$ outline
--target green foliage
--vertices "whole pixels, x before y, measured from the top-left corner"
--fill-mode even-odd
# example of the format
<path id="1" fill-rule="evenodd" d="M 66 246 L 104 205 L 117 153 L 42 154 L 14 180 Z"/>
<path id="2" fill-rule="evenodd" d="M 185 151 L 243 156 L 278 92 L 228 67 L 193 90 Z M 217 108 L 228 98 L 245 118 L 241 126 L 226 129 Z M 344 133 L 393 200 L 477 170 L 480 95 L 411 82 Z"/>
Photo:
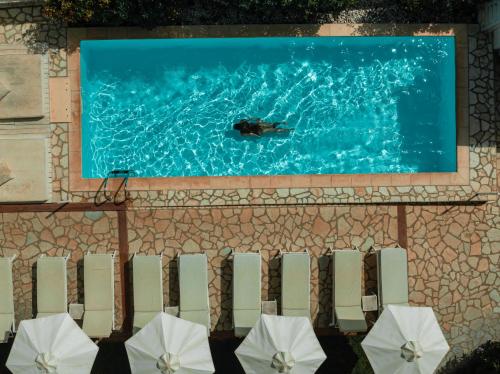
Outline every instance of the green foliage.
<path id="1" fill-rule="evenodd" d="M 373 374 L 373 371 L 365 353 L 362 348 L 361 343 L 365 336 L 359 335 L 355 335 L 357 336 L 352 336 L 348 337 L 349 343 L 351 346 L 358 359 L 355 366 L 350 374 Z"/>
<path id="2" fill-rule="evenodd" d="M 439 370 L 439 374 L 491 374 L 500 373 L 500 342 L 489 341 L 480 346 L 473 351 L 458 358 L 453 359 L 447 362 L 445 366 Z"/>
<path id="3" fill-rule="evenodd" d="M 51 19 L 64 22 L 73 25 L 137 25 L 149 27 L 164 24 L 168 24 L 172 21 L 181 2 L 165 0 L 47 0 L 44 6 L 44 14 Z"/>
<path id="4" fill-rule="evenodd" d="M 462 20 L 467 20 L 474 19 L 477 15 L 478 4 L 485 2 L 483 0 L 400 0 L 395 2 L 402 12 L 406 13 L 408 22 L 438 22 L 442 23 L 449 22 L 462 22 Z"/>
<path id="5" fill-rule="evenodd" d="M 357 0 L 246 0 L 237 2 L 229 0 L 214 0 L 206 2 L 207 3 L 218 4 L 230 7 L 235 5 L 241 9 L 245 9 L 260 12 L 270 12 L 274 10 L 286 9 L 296 11 L 302 11 L 306 13 L 316 13 L 335 12 L 346 8 L 350 5 L 354 4 Z"/>
<path id="6" fill-rule="evenodd" d="M 337 13 L 352 4 L 356 0 L 244 0 L 240 1 L 228 0 L 47 0 L 44 7 L 45 14 L 51 19 L 65 22 L 71 25 L 136 25 L 148 27 L 159 25 L 190 23 L 192 18 L 197 18 L 206 23 L 245 23 L 245 19 L 252 21 L 247 23 L 263 23 L 267 22 L 284 23 L 293 21 L 300 22 L 316 21 L 326 14 Z"/>
<path id="7" fill-rule="evenodd" d="M 352 0 L 187 0 L 46 0 L 44 8 L 45 14 L 53 20 L 66 22 L 71 25 L 137 25 L 150 28 L 158 25 L 181 24 L 232 24 L 285 23 L 319 23 L 329 20 L 329 15 L 335 15 L 344 10 L 354 8 L 361 3 L 363 8 L 370 8 L 370 1 Z M 477 5 L 485 0 L 398 0 L 383 2 L 379 0 L 372 0 L 374 10 L 384 4 L 396 9 L 394 20 L 389 20 L 385 22 L 419 22 L 423 23 L 436 22 L 473 22 L 477 13 Z"/>

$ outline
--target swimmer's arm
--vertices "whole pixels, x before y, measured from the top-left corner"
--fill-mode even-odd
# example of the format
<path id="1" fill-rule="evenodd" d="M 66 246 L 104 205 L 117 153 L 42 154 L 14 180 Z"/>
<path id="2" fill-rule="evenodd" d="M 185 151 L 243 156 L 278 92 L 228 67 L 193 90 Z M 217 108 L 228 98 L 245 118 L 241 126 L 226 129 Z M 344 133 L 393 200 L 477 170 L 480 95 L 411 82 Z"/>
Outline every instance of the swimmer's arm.
<path id="1" fill-rule="evenodd" d="M 240 135 L 244 136 L 248 136 L 259 137 L 261 136 L 255 133 L 251 132 L 249 133 L 243 133 Z"/>

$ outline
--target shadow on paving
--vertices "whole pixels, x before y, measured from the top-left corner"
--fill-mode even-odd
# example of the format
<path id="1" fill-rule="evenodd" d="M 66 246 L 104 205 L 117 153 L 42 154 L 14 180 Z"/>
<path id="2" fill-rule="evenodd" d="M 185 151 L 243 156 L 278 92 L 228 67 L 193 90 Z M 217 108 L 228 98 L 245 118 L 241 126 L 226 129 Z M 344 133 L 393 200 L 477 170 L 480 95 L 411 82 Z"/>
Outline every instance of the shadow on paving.
<path id="1" fill-rule="evenodd" d="M 350 346 L 346 337 L 342 336 L 329 336 L 327 337 L 319 337 L 320 342 L 327 356 L 327 360 L 323 364 L 317 372 L 318 374 L 335 372 L 340 374 L 347 373 L 351 373 L 357 361 L 357 357 Z M 126 351 L 123 343 L 107 341 L 99 343 L 99 351 L 92 370 L 92 374 L 126 374 L 130 373 Z M 239 374 L 244 372 L 236 357 L 233 353 L 239 345 L 242 340 L 234 338 L 235 339 L 210 339 L 210 345 L 215 367 L 217 373 Z M 12 345 L 12 341 L 6 344 L 0 344 L 0 374 L 11 373 L 5 368 L 5 364 Z"/>

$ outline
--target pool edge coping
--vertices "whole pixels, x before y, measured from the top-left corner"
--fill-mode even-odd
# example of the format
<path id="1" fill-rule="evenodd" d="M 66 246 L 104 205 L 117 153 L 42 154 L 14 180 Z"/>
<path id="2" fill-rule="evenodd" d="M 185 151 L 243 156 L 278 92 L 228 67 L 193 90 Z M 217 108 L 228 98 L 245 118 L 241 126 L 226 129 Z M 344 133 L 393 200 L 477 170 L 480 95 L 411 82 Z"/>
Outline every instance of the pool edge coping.
<path id="1" fill-rule="evenodd" d="M 468 111 L 468 47 L 467 24 L 406 24 L 402 25 L 382 24 L 326 24 L 322 25 L 235 25 L 213 26 L 166 26 L 151 30 L 125 27 L 113 28 L 68 28 L 68 76 L 71 99 L 71 122 L 69 126 L 69 191 L 97 191 L 102 183 L 103 179 L 94 179 L 82 178 L 81 149 L 80 53 L 79 46 L 81 40 L 96 39 L 170 38 L 207 37 L 296 36 L 379 36 L 383 35 L 404 36 L 454 36 L 456 40 L 455 60 L 456 72 L 456 117 L 457 139 L 457 172 L 447 173 L 348 174 L 323 174 L 259 176 L 214 176 L 180 177 L 130 178 L 127 189 L 139 191 L 181 189 L 188 189 L 284 188 L 359 187 L 393 187 L 433 185 L 440 186 L 470 185 L 469 154 L 468 138 L 469 134 Z M 117 187 L 121 180 L 110 180 L 109 188 Z"/>

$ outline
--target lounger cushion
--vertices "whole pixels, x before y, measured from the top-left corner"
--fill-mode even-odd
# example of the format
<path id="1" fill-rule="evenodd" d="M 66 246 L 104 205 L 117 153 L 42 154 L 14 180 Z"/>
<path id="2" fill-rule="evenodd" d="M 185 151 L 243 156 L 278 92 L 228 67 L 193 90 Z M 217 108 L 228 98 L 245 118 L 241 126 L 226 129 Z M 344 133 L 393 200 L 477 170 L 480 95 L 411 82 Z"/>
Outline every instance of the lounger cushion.
<path id="1" fill-rule="evenodd" d="M 207 259 L 206 255 L 200 254 L 194 255 L 183 255 L 179 256 L 179 275 L 180 303 L 179 314 L 181 318 L 194 322 L 204 324 L 209 330 L 210 326 L 210 314 L 208 296 L 208 280 Z"/>
<path id="2" fill-rule="evenodd" d="M 261 314 L 260 310 L 238 310 L 234 312 L 234 322 L 235 330 L 248 331 L 253 327 L 254 327 L 259 318 Z M 240 334 L 235 336 L 241 336 Z"/>
<path id="3" fill-rule="evenodd" d="M 361 279 L 362 257 L 361 253 L 355 250 L 342 250 L 334 252 L 334 299 L 334 306 L 360 306 L 361 302 Z"/>
<path id="4" fill-rule="evenodd" d="M 36 318 L 41 318 L 51 316 L 57 314 L 61 314 L 59 313 L 51 312 L 43 313 L 39 313 L 41 312 L 37 313 Z"/>
<path id="5" fill-rule="evenodd" d="M 139 329 L 143 327 L 153 319 L 159 312 L 144 312 L 134 311 L 134 320 L 133 327 Z"/>
<path id="6" fill-rule="evenodd" d="M 83 325 L 83 330 L 91 337 L 108 337 L 113 329 L 114 321 L 114 263 L 112 255 L 108 254 L 101 254 L 97 255 L 86 255 L 84 258 L 84 287 L 85 309 Z"/>
<path id="7" fill-rule="evenodd" d="M 360 306 L 354 306 L 352 307 L 336 307 L 335 309 L 339 330 L 342 332 L 363 332 L 367 330 L 367 324 L 365 320 L 365 317 Z"/>
<path id="8" fill-rule="evenodd" d="M 12 266 L 11 258 L 5 258 L 1 257 L 0 260 L 0 314 L 14 314 L 13 291 Z"/>
<path id="9" fill-rule="evenodd" d="M 13 330 L 14 320 L 14 315 L 12 314 L 8 314 L 0 313 L 0 343 L 6 342 L 11 334 Z"/>
<path id="10" fill-rule="evenodd" d="M 384 306 L 391 304 L 408 305 L 408 284 L 407 261 L 407 256 L 406 251 L 402 248 L 387 248 L 379 251 L 377 255 L 378 273 L 379 303 Z"/>
<path id="11" fill-rule="evenodd" d="M 310 258 L 308 253 L 285 253 L 282 257 L 282 281 L 281 285 L 282 289 L 282 315 L 287 316 L 304 316 L 310 318 Z"/>
<path id="12" fill-rule="evenodd" d="M 142 328 L 153 318 L 159 313 L 163 311 L 162 265 L 160 256 L 134 256 L 133 261 L 133 285 L 134 307 L 134 327 Z"/>
<path id="13" fill-rule="evenodd" d="M 40 257 L 37 262 L 37 318 L 54 314 L 63 313 L 67 313 L 67 284 L 66 259 L 62 257 Z"/>
<path id="14" fill-rule="evenodd" d="M 334 290 L 334 312 L 340 332 L 353 332 L 366 331 L 367 326 L 361 306 L 361 286 L 362 256 L 360 252 L 356 250 L 339 250 L 334 252 L 333 262 L 334 266 L 333 290 Z"/>
<path id="15" fill-rule="evenodd" d="M 246 334 L 256 323 L 261 313 L 261 257 L 259 253 L 235 253 L 233 261 L 233 320 L 236 336 L 241 336 Z"/>
<path id="16" fill-rule="evenodd" d="M 180 312 L 180 318 L 196 323 L 200 324 L 204 326 L 208 329 L 210 329 L 210 315 L 209 311 L 203 310 L 201 311 L 185 310 Z"/>
<path id="17" fill-rule="evenodd" d="M 113 321 L 114 315 L 113 311 L 92 311 L 86 310 L 84 316 L 83 324 L 82 328 L 85 333 L 90 337 L 95 338 L 104 338 L 110 336 L 113 328 Z"/>
<path id="18" fill-rule="evenodd" d="M 12 263 L 10 258 L 2 258 L 0 260 L 0 342 L 3 342 L 10 334 L 10 333 L 14 328 L 14 310 L 13 291 L 12 268 Z"/>

